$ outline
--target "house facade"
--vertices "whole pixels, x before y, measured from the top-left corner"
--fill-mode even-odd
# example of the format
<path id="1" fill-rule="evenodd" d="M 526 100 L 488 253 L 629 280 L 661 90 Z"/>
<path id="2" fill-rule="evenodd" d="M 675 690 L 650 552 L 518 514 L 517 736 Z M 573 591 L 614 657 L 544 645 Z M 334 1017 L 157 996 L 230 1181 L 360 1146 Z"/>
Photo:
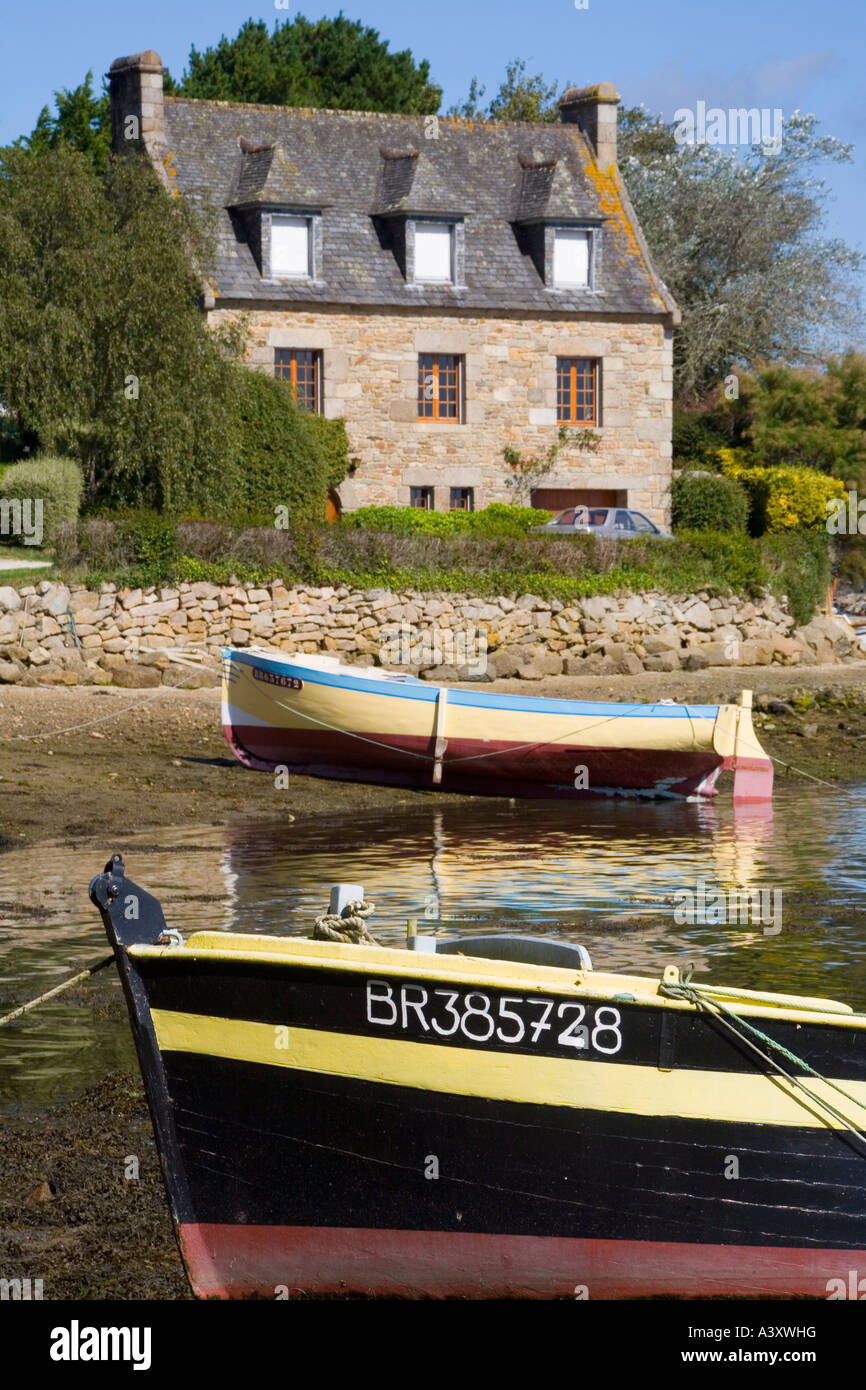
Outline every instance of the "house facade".
<path id="1" fill-rule="evenodd" d="M 303 407 L 346 420 L 352 463 L 334 501 L 338 510 L 379 503 L 474 510 L 502 500 L 532 502 L 555 509 L 579 501 L 635 507 L 657 522 L 667 522 L 671 470 L 672 334 L 679 312 L 654 268 L 616 166 L 616 90 L 609 84 L 564 93 L 558 124 L 481 123 L 449 118 L 286 108 L 163 97 L 161 60 L 153 50 L 114 62 L 109 73 L 114 149 L 143 145 L 168 188 L 216 209 L 220 241 L 203 302 L 211 324 L 242 316 L 249 334 L 249 365 L 287 378 Z M 503 451 L 507 445 L 524 455 L 546 455 L 564 423 L 572 433 L 547 472 L 535 474 L 521 493 Z"/>

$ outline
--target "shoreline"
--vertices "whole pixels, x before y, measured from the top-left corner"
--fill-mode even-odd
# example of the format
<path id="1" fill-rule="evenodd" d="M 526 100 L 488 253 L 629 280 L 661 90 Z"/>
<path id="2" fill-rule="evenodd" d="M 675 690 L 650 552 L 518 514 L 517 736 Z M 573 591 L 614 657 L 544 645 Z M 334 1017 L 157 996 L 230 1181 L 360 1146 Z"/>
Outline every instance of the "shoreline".
<path id="1" fill-rule="evenodd" d="M 289 813 L 294 819 L 436 804 L 468 799 L 446 791 L 405 789 L 290 775 L 288 788 L 276 790 L 271 776 L 243 768 L 233 757 L 221 730 L 218 690 L 157 688 L 145 691 L 111 687 L 44 687 L 0 686 L 0 849 L 103 834 L 110 840 L 132 828 L 137 832 L 194 821 L 219 825 L 229 814 L 271 819 Z M 674 684 L 679 700 L 708 705 L 737 699 L 742 688 L 755 691 L 757 736 L 777 765 L 778 776 L 844 782 L 866 777 L 866 661 L 853 664 L 810 667 L 720 668 L 671 674 L 645 672 L 637 676 L 551 677 L 530 683 L 533 696 L 650 702 L 668 698 Z M 527 681 L 508 679 L 485 684 L 485 692 L 526 693 Z M 767 699 L 797 706 L 796 693 L 806 691 L 813 698 L 806 708 L 762 710 Z M 729 780 L 722 778 L 720 796 L 725 797 Z M 456 683 L 453 688 L 476 689 L 471 683 Z"/>

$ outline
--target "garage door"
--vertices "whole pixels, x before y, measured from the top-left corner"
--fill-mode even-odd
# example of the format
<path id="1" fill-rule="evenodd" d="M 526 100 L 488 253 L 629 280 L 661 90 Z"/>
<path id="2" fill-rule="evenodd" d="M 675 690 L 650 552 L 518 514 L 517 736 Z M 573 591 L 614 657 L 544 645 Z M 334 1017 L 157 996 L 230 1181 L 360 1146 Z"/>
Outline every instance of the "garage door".
<path id="1" fill-rule="evenodd" d="M 571 506 L 582 504 L 589 506 L 608 506 L 627 505 L 625 490 L 578 488 L 537 488 L 531 492 L 531 506 L 557 512 Z"/>

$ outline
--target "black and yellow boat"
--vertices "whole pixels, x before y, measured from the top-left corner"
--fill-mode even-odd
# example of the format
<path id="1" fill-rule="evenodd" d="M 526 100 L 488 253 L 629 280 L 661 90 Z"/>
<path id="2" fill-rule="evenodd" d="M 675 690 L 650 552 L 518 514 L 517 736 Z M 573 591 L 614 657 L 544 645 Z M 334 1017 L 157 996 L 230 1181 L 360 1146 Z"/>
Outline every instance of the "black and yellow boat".
<path id="1" fill-rule="evenodd" d="M 126 878 L 118 855 L 91 884 L 123 980 L 180 1246 L 194 1291 L 201 1297 L 282 1296 L 298 1291 L 425 1297 L 827 1296 L 854 1269 L 866 1271 L 866 1018 L 833 1001 L 693 985 L 669 967 L 661 980 L 595 972 L 581 946 L 531 937 L 498 936 L 415 943 L 417 949 L 200 931 L 185 940 L 168 930 L 158 901 Z"/>

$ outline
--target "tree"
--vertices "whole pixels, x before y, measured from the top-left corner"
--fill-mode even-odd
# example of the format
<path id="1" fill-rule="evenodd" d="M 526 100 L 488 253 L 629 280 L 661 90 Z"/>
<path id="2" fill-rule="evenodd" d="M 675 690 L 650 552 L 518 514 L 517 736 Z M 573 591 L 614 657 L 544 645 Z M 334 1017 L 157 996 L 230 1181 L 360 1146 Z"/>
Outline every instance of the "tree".
<path id="1" fill-rule="evenodd" d="M 217 45 L 202 52 L 192 48 L 184 77 L 171 88 L 180 96 L 270 104 L 424 114 L 437 112 L 441 99 L 441 89 L 429 81 L 429 62 L 415 63 L 410 50 L 392 54 L 378 32 L 340 14 L 335 18 L 312 22 L 300 15 L 275 26 L 270 34 L 264 21 L 247 21 L 233 40 L 223 36 Z"/>
<path id="2" fill-rule="evenodd" d="M 637 109 L 621 115 L 619 165 L 657 268 L 683 312 L 683 323 L 675 338 L 675 389 L 679 395 L 697 400 L 736 367 L 754 368 L 767 361 L 806 363 L 823 359 L 832 343 L 856 334 L 860 312 L 852 279 L 863 263 L 863 256 L 822 232 L 827 183 L 814 170 L 822 161 L 849 162 L 852 148 L 818 132 L 816 117 L 795 112 L 786 122 L 779 148 L 757 144 L 742 152 L 703 144 L 677 144 L 672 126 Z"/>
<path id="3" fill-rule="evenodd" d="M 189 200 L 169 197 L 144 154 L 111 155 L 101 178 L 84 155 L 63 142 L 40 153 L 15 146 L 0 152 L 0 397 L 18 431 L 42 450 L 74 455 L 83 467 L 90 503 L 217 517 L 273 516 L 274 504 L 290 505 L 294 521 L 305 514 L 322 519 L 327 493 L 345 474 L 347 443 L 342 421 L 307 416 L 294 403 L 288 385 L 239 365 L 244 338 L 239 330 L 214 331 L 203 320 L 201 267 L 211 262 L 212 225 Z"/>
<path id="4" fill-rule="evenodd" d="M 429 81 L 429 62 L 415 63 L 410 51 L 392 53 L 376 31 L 341 15 L 312 22 L 300 15 L 269 32 L 264 21 L 247 21 L 233 40 L 222 37 L 216 46 L 200 52 L 192 46 L 185 75 L 177 82 L 166 70 L 163 87 L 167 94 L 200 98 L 267 104 L 429 114 L 438 111 L 442 89 Z M 54 93 L 56 112 L 44 105 L 32 133 L 16 142 L 37 154 L 66 144 L 86 155 L 98 173 L 105 169 L 110 148 L 110 109 L 107 83 L 98 96 L 94 93 L 92 70 L 77 88 Z"/>
<path id="5" fill-rule="evenodd" d="M 479 105 L 486 90 L 473 76 L 467 100 L 463 105 L 450 108 L 449 115 L 469 120 L 551 122 L 559 119 L 557 104 L 558 84 L 548 84 L 541 74 L 526 77 L 526 60 L 515 59 L 507 64 L 505 77 L 496 94 L 484 109 Z"/>
<path id="6" fill-rule="evenodd" d="M 738 398 L 727 401 L 719 391 L 702 408 L 697 418 L 756 465 L 767 467 L 809 467 L 828 473 L 861 490 L 866 482 L 866 356 L 852 352 L 829 359 L 823 368 L 795 368 L 780 363 L 740 377 Z"/>
<path id="7" fill-rule="evenodd" d="M 232 425 L 232 373 L 226 345 L 205 329 L 200 308 L 201 282 L 194 263 L 207 257 L 206 233 L 185 200 L 169 199 L 143 156 L 110 157 L 104 183 L 83 154 L 60 142 L 42 154 L 16 147 L 0 151 L 0 394 L 21 429 L 37 436 L 41 448 L 75 455 L 82 464 L 91 498 L 175 509 L 228 486 L 231 463 L 226 444 Z"/>
<path id="8" fill-rule="evenodd" d="M 87 156 L 96 170 L 104 170 L 110 147 L 110 117 L 108 92 L 104 81 L 102 93 L 97 97 L 92 90 L 93 73 L 89 71 L 81 84 L 72 91 L 66 89 L 55 93 L 56 114 L 52 115 L 47 105 L 42 108 L 33 131 L 19 142 L 26 148 L 36 153 L 44 152 L 65 142 Z"/>

